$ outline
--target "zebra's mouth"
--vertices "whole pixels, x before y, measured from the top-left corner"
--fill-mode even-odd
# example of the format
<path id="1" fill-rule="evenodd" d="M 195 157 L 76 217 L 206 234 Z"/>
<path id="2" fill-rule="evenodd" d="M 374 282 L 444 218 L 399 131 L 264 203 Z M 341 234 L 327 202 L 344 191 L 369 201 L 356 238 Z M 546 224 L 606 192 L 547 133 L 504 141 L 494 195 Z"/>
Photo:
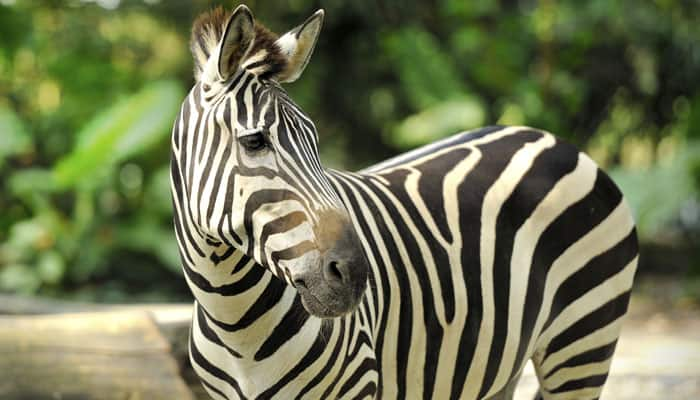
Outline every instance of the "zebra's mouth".
<path id="1" fill-rule="evenodd" d="M 305 288 L 297 288 L 300 295 L 302 304 L 307 312 L 317 317 L 324 318 L 335 318 L 344 314 L 335 312 L 326 306 L 322 303 L 312 294 Z"/>
<path id="2" fill-rule="evenodd" d="M 326 302 L 322 301 L 316 296 L 304 285 L 296 285 L 296 289 L 300 295 L 302 304 L 307 312 L 314 316 L 321 318 L 336 318 L 351 312 L 354 308 L 355 304 L 343 304 L 338 298 L 332 299 Z"/>

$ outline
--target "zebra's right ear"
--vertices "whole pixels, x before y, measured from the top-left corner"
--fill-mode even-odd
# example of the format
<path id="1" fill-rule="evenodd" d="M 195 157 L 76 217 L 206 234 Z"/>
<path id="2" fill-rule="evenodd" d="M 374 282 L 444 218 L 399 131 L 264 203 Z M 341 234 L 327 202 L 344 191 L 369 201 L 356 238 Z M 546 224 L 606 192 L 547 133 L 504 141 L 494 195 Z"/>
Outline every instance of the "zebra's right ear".
<path id="1" fill-rule="evenodd" d="M 279 82 L 293 82 L 299 77 L 307 65 L 312 54 L 320 32 L 324 17 L 324 11 L 319 9 L 303 23 L 280 37 L 276 42 L 277 46 L 286 60 L 284 68 L 276 74 L 275 79 Z"/>
<path id="2" fill-rule="evenodd" d="M 219 78 L 224 81 L 231 77 L 237 71 L 253 44 L 255 37 L 254 18 L 249 8 L 244 5 L 239 5 L 233 12 L 226 25 L 219 47 L 216 63 Z"/>

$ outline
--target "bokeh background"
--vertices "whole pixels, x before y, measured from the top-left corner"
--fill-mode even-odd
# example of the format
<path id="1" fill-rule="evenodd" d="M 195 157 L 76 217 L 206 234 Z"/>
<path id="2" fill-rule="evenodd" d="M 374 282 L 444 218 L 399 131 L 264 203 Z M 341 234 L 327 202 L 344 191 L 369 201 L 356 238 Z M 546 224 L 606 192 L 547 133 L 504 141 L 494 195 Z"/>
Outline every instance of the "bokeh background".
<path id="1" fill-rule="evenodd" d="M 317 8 L 326 8 L 325 24 L 312 61 L 300 80 L 287 86 L 292 98 L 315 119 L 320 135 L 323 162 L 330 167 L 356 169 L 414 147 L 463 130 L 491 124 L 525 124 L 548 130 L 584 149 L 613 176 L 634 208 L 643 244 L 640 271 L 640 286 L 663 292 L 675 306 L 696 307 L 700 297 L 700 3 L 692 0 L 540 0 L 320 1 L 316 0 L 252 1 L 246 1 L 260 20 L 280 34 L 301 22 Z M 185 94 L 193 84 L 188 46 L 190 23 L 202 11 L 212 6 L 210 1 L 105 0 L 0 0 L 0 292 L 95 302 L 187 301 L 191 298 L 181 274 L 172 226 L 168 173 L 170 127 Z"/>

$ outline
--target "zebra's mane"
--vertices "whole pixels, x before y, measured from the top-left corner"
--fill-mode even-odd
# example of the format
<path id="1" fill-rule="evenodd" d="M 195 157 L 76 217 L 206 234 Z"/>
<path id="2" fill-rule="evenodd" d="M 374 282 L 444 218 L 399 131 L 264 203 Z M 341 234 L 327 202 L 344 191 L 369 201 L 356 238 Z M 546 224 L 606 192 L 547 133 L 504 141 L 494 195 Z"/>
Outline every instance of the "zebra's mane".
<path id="1" fill-rule="evenodd" d="M 190 46 L 194 61 L 194 71 L 195 79 L 198 80 L 209 58 L 215 51 L 222 37 L 231 12 L 220 6 L 202 14 L 194 21 L 190 42 Z M 264 78 L 276 74 L 285 68 L 287 61 L 276 42 L 279 37 L 260 23 L 256 21 L 254 26 L 255 34 L 253 45 L 247 57 L 248 60 L 255 60 L 248 66 L 254 66 L 255 73 Z M 240 64 L 246 68 L 246 59 Z"/>

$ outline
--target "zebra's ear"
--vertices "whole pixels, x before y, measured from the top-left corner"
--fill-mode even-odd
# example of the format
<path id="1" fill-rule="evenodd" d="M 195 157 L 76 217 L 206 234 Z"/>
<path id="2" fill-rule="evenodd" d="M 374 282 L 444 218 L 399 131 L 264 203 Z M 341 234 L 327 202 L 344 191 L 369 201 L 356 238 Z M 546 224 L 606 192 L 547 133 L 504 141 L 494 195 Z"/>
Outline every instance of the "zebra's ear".
<path id="1" fill-rule="evenodd" d="M 300 76 L 308 63 L 318 38 L 321 29 L 324 16 L 324 11 L 321 9 L 317 11 L 303 23 L 280 37 L 276 42 L 282 54 L 286 59 L 285 67 L 275 76 L 276 80 L 280 82 L 293 82 Z"/>
<path id="2" fill-rule="evenodd" d="M 233 12 L 226 25 L 219 47 L 217 65 L 219 77 L 223 80 L 230 78 L 237 70 L 251 48 L 255 38 L 254 18 L 250 10 L 246 5 L 239 5 Z"/>

